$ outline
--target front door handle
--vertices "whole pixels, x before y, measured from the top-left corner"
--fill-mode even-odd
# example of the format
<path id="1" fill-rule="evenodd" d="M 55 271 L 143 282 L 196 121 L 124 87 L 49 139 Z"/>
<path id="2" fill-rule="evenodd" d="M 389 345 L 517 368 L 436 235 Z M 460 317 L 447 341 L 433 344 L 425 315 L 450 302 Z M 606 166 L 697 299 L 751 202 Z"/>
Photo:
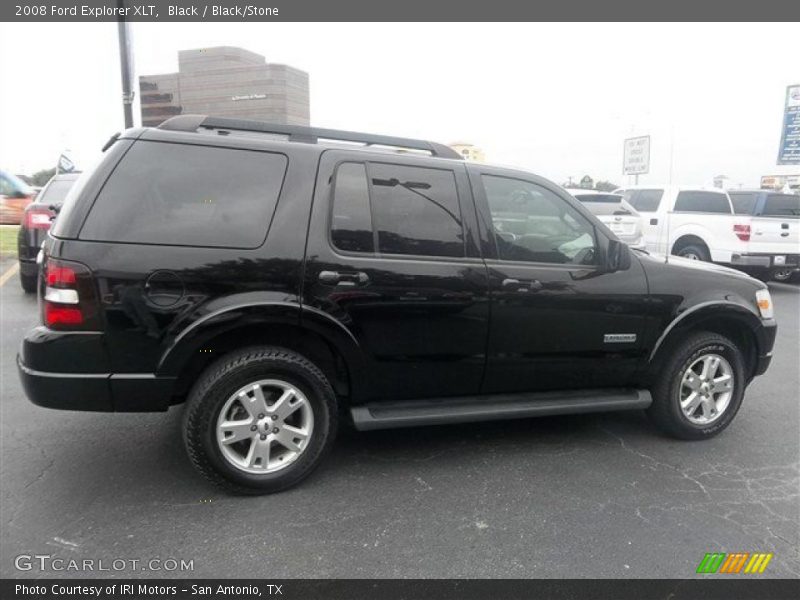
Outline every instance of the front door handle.
<path id="1" fill-rule="evenodd" d="M 369 280 L 369 276 L 364 272 L 349 272 L 327 271 L 321 271 L 318 276 L 318 280 L 322 283 L 329 285 L 346 286 L 365 285 Z"/>
<path id="2" fill-rule="evenodd" d="M 652 225 L 657 225 L 658 223 L 658 219 L 656 218 L 651 218 L 649 222 L 651 226 Z"/>
<path id="3" fill-rule="evenodd" d="M 522 281 L 512 278 L 505 278 L 502 283 L 502 287 L 520 292 L 539 291 L 543 286 L 539 280 L 532 280 Z"/>

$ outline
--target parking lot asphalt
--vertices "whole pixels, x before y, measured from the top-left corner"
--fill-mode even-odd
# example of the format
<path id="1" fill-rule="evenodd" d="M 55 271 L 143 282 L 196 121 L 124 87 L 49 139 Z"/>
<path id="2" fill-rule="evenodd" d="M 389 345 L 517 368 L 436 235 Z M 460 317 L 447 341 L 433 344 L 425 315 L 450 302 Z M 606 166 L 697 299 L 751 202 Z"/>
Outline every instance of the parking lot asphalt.
<path id="1" fill-rule="evenodd" d="M 363 433 L 344 432 L 324 466 L 298 488 L 270 497 L 234 497 L 215 491 L 195 474 L 183 450 L 180 430 L 181 406 L 159 414 L 99 414 L 53 411 L 34 406 L 26 400 L 17 377 L 15 357 L 20 338 L 37 319 L 35 298 L 23 294 L 14 276 L 0 290 L 0 392 L 0 577 L 357 577 L 516 577 L 692 577 L 705 552 L 774 552 L 765 577 L 800 577 L 800 376 L 798 372 L 800 286 L 771 284 L 779 326 L 774 360 L 768 373 L 751 384 L 738 418 L 724 434 L 707 442 L 682 442 L 659 435 L 640 412 L 589 415 Z M 68 560 L 191 559 L 195 568 L 190 572 L 143 571 L 130 567 L 120 571 L 17 571 L 13 562 L 18 555 L 44 554 Z"/>

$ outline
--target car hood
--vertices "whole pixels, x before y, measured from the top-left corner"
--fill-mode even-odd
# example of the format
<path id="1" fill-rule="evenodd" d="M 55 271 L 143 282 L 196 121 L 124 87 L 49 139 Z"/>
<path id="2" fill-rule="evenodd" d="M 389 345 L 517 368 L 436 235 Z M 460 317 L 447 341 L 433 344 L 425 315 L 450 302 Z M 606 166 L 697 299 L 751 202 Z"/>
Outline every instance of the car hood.
<path id="1" fill-rule="evenodd" d="M 687 259 L 672 255 L 668 256 L 662 254 L 652 253 L 636 253 L 636 256 L 645 262 L 663 264 L 667 263 L 676 267 L 697 270 L 726 275 L 753 281 L 758 281 L 742 271 L 708 262 Z"/>

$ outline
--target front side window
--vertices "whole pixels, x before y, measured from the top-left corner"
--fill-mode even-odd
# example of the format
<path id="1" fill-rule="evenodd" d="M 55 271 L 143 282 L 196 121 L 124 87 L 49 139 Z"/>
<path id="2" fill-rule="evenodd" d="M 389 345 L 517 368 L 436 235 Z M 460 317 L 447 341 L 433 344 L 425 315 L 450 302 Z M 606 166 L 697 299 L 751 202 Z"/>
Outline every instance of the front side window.
<path id="1" fill-rule="evenodd" d="M 727 195 L 722 193 L 703 191 L 680 191 L 675 202 L 674 212 L 692 212 L 715 213 L 730 214 L 731 210 Z"/>
<path id="2" fill-rule="evenodd" d="M 546 188 L 526 181 L 504 177 L 485 175 L 482 178 L 489 206 L 498 247 L 498 257 L 502 260 L 589 265 L 594 264 L 597 256 L 594 229 L 590 222 L 564 200 Z"/>
<path id="3" fill-rule="evenodd" d="M 287 165 L 287 158 L 281 154 L 245 150 L 145 141 L 137 141 L 126 154 L 107 181 L 92 208 L 81 231 L 80 238 L 85 240 L 125 242 L 147 244 L 248 248 L 258 247 L 265 239 L 270 218 L 277 203 Z"/>
<path id="4" fill-rule="evenodd" d="M 465 256 L 463 227 L 454 173 L 449 170 L 416 167 L 370 162 L 367 166 L 371 183 L 371 196 L 372 212 L 380 253 L 391 254 L 460 257 Z"/>

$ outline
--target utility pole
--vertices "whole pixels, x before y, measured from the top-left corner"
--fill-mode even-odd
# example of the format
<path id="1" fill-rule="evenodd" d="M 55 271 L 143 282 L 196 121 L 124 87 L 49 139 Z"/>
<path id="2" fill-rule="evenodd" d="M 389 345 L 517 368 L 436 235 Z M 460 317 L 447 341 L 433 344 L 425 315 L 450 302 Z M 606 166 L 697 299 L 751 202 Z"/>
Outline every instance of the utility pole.
<path id="1" fill-rule="evenodd" d="M 121 17 L 118 22 L 118 32 L 122 89 L 122 94 L 125 129 L 133 127 L 133 108 L 134 92 L 132 88 L 132 57 L 130 49 L 130 31 L 129 24 L 125 19 Z M 124 0 L 118 0 L 117 4 L 119 8 L 124 8 Z"/>

